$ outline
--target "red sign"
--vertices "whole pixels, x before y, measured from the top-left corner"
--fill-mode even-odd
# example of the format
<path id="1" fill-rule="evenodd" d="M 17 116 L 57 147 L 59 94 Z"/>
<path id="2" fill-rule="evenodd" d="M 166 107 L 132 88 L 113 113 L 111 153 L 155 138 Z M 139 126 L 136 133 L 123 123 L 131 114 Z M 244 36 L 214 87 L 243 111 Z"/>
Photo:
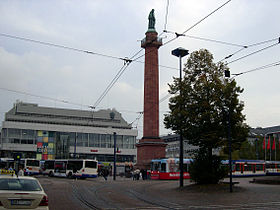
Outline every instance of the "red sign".
<path id="1" fill-rule="evenodd" d="M 98 152 L 98 150 L 89 150 L 92 152 Z"/>

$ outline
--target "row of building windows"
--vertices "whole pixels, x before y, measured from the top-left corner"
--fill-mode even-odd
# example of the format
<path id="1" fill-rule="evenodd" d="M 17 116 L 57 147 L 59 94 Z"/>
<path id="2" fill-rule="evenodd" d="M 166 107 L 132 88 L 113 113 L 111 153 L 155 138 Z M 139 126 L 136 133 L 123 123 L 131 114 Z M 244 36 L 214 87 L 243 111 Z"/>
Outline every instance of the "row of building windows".
<path id="1" fill-rule="evenodd" d="M 76 120 L 83 120 L 88 122 L 89 121 L 96 121 L 107 122 L 111 122 L 120 123 L 120 120 L 112 119 L 99 118 L 89 117 L 70 116 L 60 115 L 42 114 L 33 113 L 16 113 L 16 115 L 31 117 L 49 118 L 56 119 Z"/>
<path id="2" fill-rule="evenodd" d="M 111 126 L 105 125 L 95 124 L 92 122 L 87 122 L 81 123 L 70 121 L 65 121 L 61 122 L 55 121 L 37 120 L 31 119 L 32 120 L 23 119 L 25 120 L 13 119 L 6 119 L 6 121 L 18 122 L 35 123 L 53 124 L 58 125 L 64 125 L 77 126 L 81 126 L 94 127 L 107 128 Z M 119 126 L 117 125 L 112 127 L 112 128 L 125 129 L 131 129 L 130 127 L 126 126 Z"/>
<path id="3" fill-rule="evenodd" d="M 81 133 L 65 132 L 45 132 L 47 133 L 42 132 L 43 137 L 38 132 L 34 130 L 18 129 L 13 129 L 7 128 L 9 129 L 2 129 L 2 143 L 25 144 L 36 144 L 41 141 L 50 142 L 54 143 L 58 141 L 64 142 L 70 145 L 70 146 L 89 147 L 112 148 L 114 147 L 114 136 L 110 134 Z M 131 149 L 135 149 L 136 137 L 134 136 L 116 135 L 116 146 L 119 148 Z"/>

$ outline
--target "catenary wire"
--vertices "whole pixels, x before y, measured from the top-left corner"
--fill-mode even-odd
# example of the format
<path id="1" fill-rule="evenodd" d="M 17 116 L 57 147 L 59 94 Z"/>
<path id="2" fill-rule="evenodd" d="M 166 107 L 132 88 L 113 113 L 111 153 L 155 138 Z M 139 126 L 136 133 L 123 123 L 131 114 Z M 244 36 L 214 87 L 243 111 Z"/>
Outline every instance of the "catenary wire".
<path id="1" fill-rule="evenodd" d="M 223 4 L 204 17 L 197 22 L 193 25 L 184 31 L 182 34 L 185 34 L 196 26 L 202 22 L 210 16 L 216 12 L 230 2 L 232 0 L 229 0 Z M 163 45 L 165 45 L 173 41 L 179 37 L 181 36 L 177 36 L 172 39 L 168 41 Z"/>
<path id="2" fill-rule="evenodd" d="M 113 86 L 119 78 L 124 72 L 127 68 L 129 66 L 130 62 L 128 62 L 124 64 L 120 69 L 116 75 L 112 80 L 104 91 L 94 104 L 93 107 L 94 108 L 96 108 L 107 94 L 109 91 Z"/>
<path id="3" fill-rule="evenodd" d="M 253 71 L 258 71 L 268 68 L 274 67 L 280 65 L 280 61 L 278 61 L 265 65 L 259 67 L 246 71 L 234 74 L 231 74 L 235 76 L 231 78 L 234 78 L 241 75 L 248 73 L 255 72 Z"/>
<path id="4" fill-rule="evenodd" d="M 166 30 L 168 17 L 169 1 L 170 0 L 167 0 L 166 9 L 165 19 L 164 30 Z"/>
<path id="5" fill-rule="evenodd" d="M 82 106 L 90 108 L 91 106 L 89 105 L 81 104 L 73 102 L 67 101 L 68 100 L 58 99 L 54 98 L 40 95 L 35 94 L 22 91 L 16 90 L 0 87 L 1 90 L 7 91 L 20 94 L 26 95 L 30 96 L 44 99 L 49 100 L 56 101 L 54 102 L 59 102 L 72 105 Z"/>
<path id="6" fill-rule="evenodd" d="M 260 52 L 275 46 L 279 44 L 279 42 L 277 43 L 275 43 L 259 50 L 255 51 L 244 56 L 238 58 L 234 60 L 227 63 L 228 64 L 230 64 L 245 58 Z"/>
<path id="7" fill-rule="evenodd" d="M 125 60 L 125 58 L 118 57 L 116 56 L 108 55 L 91 51 L 87 50 L 80 49 L 66 46 L 65 45 L 61 45 L 48 42 L 45 42 L 33 39 L 26 38 L 12 35 L 1 33 L 0 32 L 0 36 L 6 37 L 8 38 L 17 39 L 19 40 L 31 42 L 48 46 L 50 46 L 65 49 L 80 52 L 95 55 L 101 56 L 109 58 L 117 59 L 121 60 Z"/>
<path id="8" fill-rule="evenodd" d="M 189 38 L 196 39 L 204 41 L 212 42 L 221 44 L 233 46 L 237 47 L 248 48 L 246 47 L 248 46 L 239 44 L 228 42 L 223 41 L 207 38 L 196 36 L 190 35 L 180 34 L 176 32 L 170 31 L 165 30 L 166 33 L 171 33 L 176 35 L 177 36 L 183 36 Z"/>
<path id="9" fill-rule="evenodd" d="M 242 51 L 245 49 L 256 46 L 264 44 L 278 40 L 278 43 L 280 38 L 275 38 L 273 39 L 268 40 L 260 42 L 259 42 L 252 44 L 248 45 L 245 47 L 243 47 L 235 52 L 227 56 L 221 60 L 220 61 L 220 62 L 232 57 L 233 56 Z"/>

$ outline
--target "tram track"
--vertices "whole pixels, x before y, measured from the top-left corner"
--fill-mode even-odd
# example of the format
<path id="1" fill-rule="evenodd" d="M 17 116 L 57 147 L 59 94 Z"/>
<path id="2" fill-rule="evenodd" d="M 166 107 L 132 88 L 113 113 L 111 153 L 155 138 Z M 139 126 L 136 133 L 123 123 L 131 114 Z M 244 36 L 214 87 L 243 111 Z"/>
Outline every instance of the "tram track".
<path id="1" fill-rule="evenodd" d="M 140 186 L 139 190 L 133 189 L 128 190 L 123 188 L 124 186 L 117 184 L 111 182 L 104 185 L 99 186 L 93 185 L 85 187 L 84 185 L 77 186 L 76 183 L 72 183 L 73 195 L 82 203 L 90 209 L 96 209 L 94 210 L 105 209 L 120 209 L 118 210 L 124 209 L 124 202 L 130 205 L 133 205 L 132 208 L 143 209 L 151 209 L 149 208 L 156 209 L 154 208 L 161 209 L 170 209 L 172 210 L 179 209 L 182 207 L 174 203 L 169 202 L 160 200 L 156 200 L 150 196 L 146 194 L 147 186 Z"/>
<path id="2" fill-rule="evenodd" d="M 154 201 L 148 198 L 144 198 L 144 196 L 140 193 L 133 190 L 130 190 L 129 193 L 131 193 L 136 198 L 144 202 L 152 205 L 156 207 L 161 207 L 165 209 L 175 210 L 183 208 L 182 207 L 182 206 L 177 204 L 164 201 Z"/>
<path id="3" fill-rule="evenodd" d="M 93 203 L 87 201 L 82 194 L 83 193 L 80 193 L 76 185 L 72 184 L 71 183 L 73 195 L 83 204 L 87 206 L 88 208 L 96 210 L 101 210 L 103 209 L 99 207 L 94 204 L 91 204 Z"/>

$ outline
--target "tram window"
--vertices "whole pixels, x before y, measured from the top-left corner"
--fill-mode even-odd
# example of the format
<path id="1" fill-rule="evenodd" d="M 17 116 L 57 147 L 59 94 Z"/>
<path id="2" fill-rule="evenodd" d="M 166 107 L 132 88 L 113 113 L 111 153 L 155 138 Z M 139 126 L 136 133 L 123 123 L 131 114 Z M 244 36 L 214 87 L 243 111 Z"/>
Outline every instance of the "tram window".
<path id="1" fill-rule="evenodd" d="M 256 170 L 260 171 L 263 170 L 263 165 L 261 164 L 256 164 Z"/>
<path id="2" fill-rule="evenodd" d="M 236 165 L 235 163 L 236 168 L 235 166 L 236 169 L 234 170 L 239 171 L 241 170 L 241 165 L 237 163 Z"/>
<path id="3" fill-rule="evenodd" d="M 252 165 L 250 164 L 245 164 L 244 167 L 244 171 L 252 171 Z"/>
<path id="4" fill-rule="evenodd" d="M 166 172 L 166 163 L 162 163 L 161 166 L 161 172 Z"/>
<path id="5" fill-rule="evenodd" d="M 277 168 L 279 169 L 280 168 L 280 164 L 277 164 Z"/>
<path id="6" fill-rule="evenodd" d="M 266 168 L 271 169 L 269 168 L 274 168 L 274 165 L 272 164 L 268 164 L 267 163 Z"/>
<path id="7" fill-rule="evenodd" d="M 187 164 L 183 164 L 183 171 L 185 172 L 189 172 L 189 165 Z"/>
<path id="8" fill-rule="evenodd" d="M 152 165 L 152 170 L 157 171 L 159 170 L 159 163 L 157 162 L 153 162 Z"/>
<path id="9" fill-rule="evenodd" d="M 169 172 L 175 172 L 177 168 L 176 167 L 175 163 L 170 163 L 169 166 Z"/>

